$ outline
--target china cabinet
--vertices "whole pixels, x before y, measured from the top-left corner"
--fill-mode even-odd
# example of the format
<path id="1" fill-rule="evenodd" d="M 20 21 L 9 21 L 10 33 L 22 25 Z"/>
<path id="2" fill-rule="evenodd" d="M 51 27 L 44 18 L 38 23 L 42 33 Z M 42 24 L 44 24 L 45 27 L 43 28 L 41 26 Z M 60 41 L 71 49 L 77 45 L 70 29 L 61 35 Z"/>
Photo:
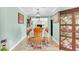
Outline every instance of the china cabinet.
<path id="1" fill-rule="evenodd" d="M 60 11 L 60 49 L 65 50 L 71 51 L 78 50 L 79 50 L 79 8 L 72 8 L 74 9 L 63 10 L 65 11 Z"/>

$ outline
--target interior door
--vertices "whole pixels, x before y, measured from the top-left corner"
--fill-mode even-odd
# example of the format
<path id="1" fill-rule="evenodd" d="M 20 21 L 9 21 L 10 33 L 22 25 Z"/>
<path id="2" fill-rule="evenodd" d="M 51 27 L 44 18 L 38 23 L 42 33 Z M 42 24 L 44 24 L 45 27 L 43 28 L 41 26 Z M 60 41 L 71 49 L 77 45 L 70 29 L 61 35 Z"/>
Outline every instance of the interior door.
<path id="1" fill-rule="evenodd" d="M 49 20 L 51 21 L 51 36 L 53 36 L 53 20 Z"/>

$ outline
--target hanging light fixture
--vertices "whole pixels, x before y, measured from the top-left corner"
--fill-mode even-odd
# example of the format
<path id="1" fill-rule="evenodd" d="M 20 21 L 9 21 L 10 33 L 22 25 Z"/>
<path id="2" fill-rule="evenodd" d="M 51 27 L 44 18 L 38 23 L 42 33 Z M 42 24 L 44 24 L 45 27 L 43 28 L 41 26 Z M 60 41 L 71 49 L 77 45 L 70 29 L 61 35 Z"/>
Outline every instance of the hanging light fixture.
<path id="1" fill-rule="evenodd" d="M 37 24 L 42 25 L 42 21 L 40 19 L 40 15 L 39 8 L 37 8 L 37 11 L 35 16 L 37 16 L 35 17 L 39 19 L 37 22 Z"/>
<path id="2" fill-rule="evenodd" d="M 40 17 L 39 8 L 37 10 L 36 17 Z"/>

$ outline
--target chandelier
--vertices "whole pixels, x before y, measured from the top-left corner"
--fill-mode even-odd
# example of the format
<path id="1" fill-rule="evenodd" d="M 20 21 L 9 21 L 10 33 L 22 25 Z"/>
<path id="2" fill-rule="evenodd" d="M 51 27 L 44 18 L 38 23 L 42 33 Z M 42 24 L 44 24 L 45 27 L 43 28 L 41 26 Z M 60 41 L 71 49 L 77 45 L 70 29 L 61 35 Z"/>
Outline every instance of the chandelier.
<path id="1" fill-rule="evenodd" d="M 40 18 L 39 8 L 38 8 L 35 16 Z"/>

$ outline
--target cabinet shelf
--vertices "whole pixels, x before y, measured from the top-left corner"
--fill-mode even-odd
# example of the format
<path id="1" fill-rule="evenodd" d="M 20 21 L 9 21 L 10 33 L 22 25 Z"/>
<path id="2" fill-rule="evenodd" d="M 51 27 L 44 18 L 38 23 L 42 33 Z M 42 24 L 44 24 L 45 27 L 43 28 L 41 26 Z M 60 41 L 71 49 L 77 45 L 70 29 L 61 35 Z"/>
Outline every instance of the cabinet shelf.
<path id="1" fill-rule="evenodd" d="M 62 26 L 72 26 L 72 24 L 59 24 Z"/>
<path id="2" fill-rule="evenodd" d="M 72 24 L 59 24 L 62 26 L 72 26 Z M 79 24 L 75 24 L 75 26 L 79 26 Z"/>
<path id="3" fill-rule="evenodd" d="M 60 35 L 61 37 L 65 37 L 72 38 L 72 36 Z"/>
<path id="4" fill-rule="evenodd" d="M 72 36 L 60 35 L 62 37 L 72 38 Z M 74 38 L 77 39 L 79 39 L 79 37 Z"/>

